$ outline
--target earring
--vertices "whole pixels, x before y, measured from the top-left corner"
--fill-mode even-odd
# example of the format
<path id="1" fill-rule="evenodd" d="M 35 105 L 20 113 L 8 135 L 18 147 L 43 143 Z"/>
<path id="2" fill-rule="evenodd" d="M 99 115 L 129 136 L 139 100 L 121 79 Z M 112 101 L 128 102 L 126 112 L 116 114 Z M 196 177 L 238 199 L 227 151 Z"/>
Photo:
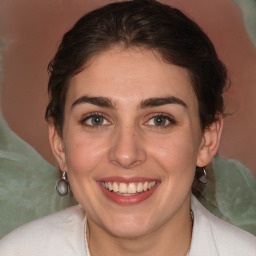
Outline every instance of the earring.
<path id="1" fill-rule="evenodd" d="M 199 181 L 204 184 L 206 184 L 208 182 L 207 177 L 207 173 L 204 167 L 202 168 L 203 170 L 203 174 L 199 177 Z"/>
<path id="2" fill-rule="evenodd" d="M 68 181 L 66 172 L 63 172 L 62 178 L 57 181 L 56 184 L 56 190 L 58 194 L 62 197 L 64 197 L 68 195 L 70 191 L 70 186 Z"/>

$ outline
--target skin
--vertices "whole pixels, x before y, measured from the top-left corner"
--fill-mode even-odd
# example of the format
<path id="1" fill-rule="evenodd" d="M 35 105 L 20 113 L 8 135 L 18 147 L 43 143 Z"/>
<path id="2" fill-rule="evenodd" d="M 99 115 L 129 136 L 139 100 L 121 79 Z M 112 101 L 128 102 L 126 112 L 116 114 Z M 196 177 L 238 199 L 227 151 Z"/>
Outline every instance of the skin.
<path id="1" fill-rule="evenodd" d="M 89 244 L 92 255 L 105 255 L 105 251 L 111 251 L 111 255 L 167 255 L 186 255 L 191 241 L 192 225 L 190 211 L 191 186 L 196 166 L 205 166 L 210 163 L 217 150 L 222 129 L 222 118 L 203 131 L 200 127 L 197 98 L 194 93 L 187 69 L 163 62 L 156 52 L 137 48 L 125 49 L 115 47 L 95 56 L 89 65 L 72 79 L 67 94 L 65 109 L 65 119 L 62 138 L 53 125 L 49 125 L 49 136 L 52 149 L 58 161 L 62 171 L 66 171 L 74 194 L 76 198 L 86 211 L 90 233 Z M 109 177 L 147 179 L 157 180 L 158 184 L 153 193 L 147 199 L 135 204 L 122 205 L 109 200 L 102 191 L 99 182 Z M 104 97 L 105 103 L 101 103 L 93 101 L 90 97 Z M 164 98 L 163 104 L 156 104 L 155 98 Z M 100 125 L 95 125 L 96 118 L 100 118 Z M 155 121 L 159 118 L 160 124 Z M 172 99 L 167 102 L 165 98 Z"/>

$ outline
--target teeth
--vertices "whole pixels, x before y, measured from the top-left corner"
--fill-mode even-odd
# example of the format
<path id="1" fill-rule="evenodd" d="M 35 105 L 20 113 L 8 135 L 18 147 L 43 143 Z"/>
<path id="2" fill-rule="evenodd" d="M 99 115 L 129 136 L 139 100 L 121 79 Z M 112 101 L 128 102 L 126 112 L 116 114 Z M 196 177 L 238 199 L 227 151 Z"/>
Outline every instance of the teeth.
<path id="1" fill-rule="evenodd" d="M 144 189 L 143 183 L 139 182 L 137 186 L 137 192 L 142 192 Z"/>
<path id="2" fill-rule="evenodd" d="M 148 182 L 145 182 L 144 185 L 144 191 L 147 191 L 148 189 Z"/>
<path id="3" fill-rule="evenodd" d="M 109 182 L 108 181 L 107 185 L 106 189 L 107 187 L 111 192 L 113 189 L 113 187 L 111 183 Z"/>
<path id="4" fill-rule="evenodd" d="M 119 188 L 119 192 L 122 193 L 127 193 L 128 192 L 127 187 L 128 186 L 124 183 L 120 183 Z"/>
<path id="5" fill-rule="evenodd" d="M 155 186 L 156 182 L 154 181 L 152 182 L 150 182 L 148 186 L 149 190 L 150 189 Z"/>
<path id="6" fill-rule="evenodd" d="M 144 191 L 146 191 L 152 188 L 156 185 L 156 181 L 148 182 L 147 180 L 146 182 L 130 183 L 126 184 L 128 183 L 109 182 L 103 182 L 101 183 L 103 187 L 104 187 L 110 191 L 112 191 L 119 194 L 127 194 L 125 195 L 140 193 Z"/>
<path id="7" fill-rule="evenodd" d="M 119 187 L 117 183 L 115 181 L 113 184 L 113 191 L 115 192 L 119 192 Z"/>
<path id="8" fill-rule="evenodd" d="M 128 188 L 128 192 L 129 194 L 133 194 L 136 193 L 137 189 L 136 184 L 134 183 L 129 183 Z"/>

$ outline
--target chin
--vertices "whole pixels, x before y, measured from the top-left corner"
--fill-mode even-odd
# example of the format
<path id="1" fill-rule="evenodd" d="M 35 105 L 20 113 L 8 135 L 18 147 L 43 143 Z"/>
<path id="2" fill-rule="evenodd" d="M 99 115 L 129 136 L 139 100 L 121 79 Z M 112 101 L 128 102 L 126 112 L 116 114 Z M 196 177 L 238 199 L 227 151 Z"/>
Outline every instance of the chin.
<path id="1" fill-rule="evenodd" d="M 141 237 L 145 235 L 150 232 L 150 228 L 139 225 L 132 225 L 134 226 L 128 225 L 119 225 L 115 227 L 112 226 L 110 230 L 107 231 L 112 234 L 112 235 L 120 238 L 129 239 L 134 238 Z"/>
<path id="2" fill-rule="evenodd" d="M 112 220 L 111 221 L 107 221 L 107 225 L 104 225 L 108 232 L 117 237 L 124 238 L 133 238 L 142 236 L 150 232 L 150 231 L 152 227 L 152 221 L 148 220 L 143 216 L 135 215 L 137 216 L 131 215 L 117 216 L 113 214 L 112 216 Z"/>

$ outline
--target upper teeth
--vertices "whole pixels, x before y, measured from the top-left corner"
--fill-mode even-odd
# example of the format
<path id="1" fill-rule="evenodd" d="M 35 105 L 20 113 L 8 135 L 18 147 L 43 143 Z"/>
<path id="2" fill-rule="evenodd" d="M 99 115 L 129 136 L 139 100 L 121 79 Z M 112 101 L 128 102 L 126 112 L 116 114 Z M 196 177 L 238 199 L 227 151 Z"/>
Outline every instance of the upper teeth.
<path id="1" fill-rule="evenodd" d="M 129 194 L 134 194 L 139 192 L 146 191 L 150 189 L 155 186 L 156 182 L 156 181 L 149 182 L 147 181 L 145 182 L 127 183 L 109 182 L 101 182 L 102 186 L 109 190 L 110 191 L 112 191 L 116 193 Z"/>

